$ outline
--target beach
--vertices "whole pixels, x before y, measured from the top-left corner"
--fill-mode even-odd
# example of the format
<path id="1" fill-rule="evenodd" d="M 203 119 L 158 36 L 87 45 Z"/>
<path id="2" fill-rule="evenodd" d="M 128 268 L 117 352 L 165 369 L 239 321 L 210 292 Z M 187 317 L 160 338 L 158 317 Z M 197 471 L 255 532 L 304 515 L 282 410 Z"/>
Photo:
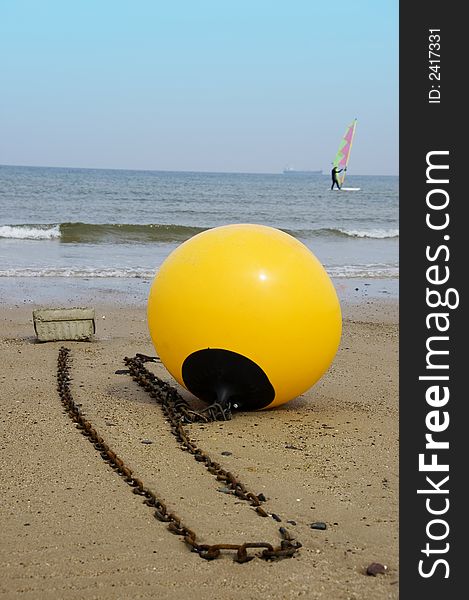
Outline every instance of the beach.
<path id="1" fill-rule="evenodd" d="M 300 597 L 325 600 L 381 600 L 398 596 L 398 177 L 350 176 L 351 183 L 361 188 L 351 196 L 331 194 L 326 176 L 34 168 L 2 166 L 0 196 L 0 344 L 2 356 L 1 562 L 0 598 L 123 600 L 141 598 L 228 600 L 241 597 L 283 600 Z M 198 233 L 223 224 L 248 222 L 277 227 L 304 243 L 319 259 L 334 283 L 343 312 L 343 334 L 336 358 L 323 378 L 303 395 L 272 411 L 234 413 L 232 421 L 187 425 L 189 436 L 211 459 L 238 478 L 252 494 L 266 496 L 262 506 L 270 517 L 260 517 L 249 503 L 238 498 L 179 445 L 158 404 L 125 373 L 124 356 L 154 355 L 146 320 L 146 304 L 152 279 L 171 250 Z M 71 358 L 71 394 L 96 432 L 137 478 L 195 533 L 199 544 L 266 542 L 275 547 L 281 543 L 281 526 L 302 545 L 294 557 L 270 562 L 257 557 L 245 564 L 234 563 L 232 551 L 212 561 L 203 560 L 154 516 L 154 512 L 105 461 L 64 410 L 57 391 L 57 358 L 62 342 L 37 343 L 31 314 L 36 307 L 94 307 L 97 332 L 91 342 L 66 342 Z M 194 400 L 157 362 L 148 368 L 176 387 L 189 402 Z M 374 562 L 386 566 L 385 574 L 366 575 L 367 567 Z"/>
<path id="2" fill-rule="evenodd" d="M 300 397 L 275 410 L 234 414 L 232 421 L 188 425 L 190 436 L 211 458 L 236 475 L 254 494 L 265 494 L 264 510 L 282 519 L 261 518 L 250 505 L 223 491 L 223 485 L 189 454 L 180 449 L 158 405 L 126 374 L 115 373 L 125 368 L 123 358 L 138 353 L 154 354 L 146 323 L 146 282 L 134 281 L 135 294 L 94 288 L 62 278 L 54 287 L 53 279 L 35 286 L 43 293 L 34 295 L 27 278 L 4 290 L 0 309 L 2 370 L 2 437 L 0 526 L 2 530 L 0 599 L 74 599 L 181 598 L 206 599 L 259 598 L 280 600 L 300 597 L 327 600 L 378 600 L 398 597 L 398 316 L 397 283 L 390 280 L 341 280 L 336 284 L 344 315 L 342 342 L 331 368 L 315 386 Z M 56 388 L 57 355 L 61 345 L 71 348 L 71 392 L 86 416 L 112 449 L 198 536 L 200 543 L 263 541 L 278 545 L 282 525 L 303 545 L 294 557 L 271 562 L 256 558 L 245 564 L 237 564 L 229 552 L 212 561 L 203 560 L 153 516 L 153 510 L 115 473 L 63 410 Z M 31 309 L 54 305 L 54 297 L 64 306 L 93 306 L 96 311 L 96 334 L 92 342 L 36 342 Z M 176 387 L 190 400 L 191 396 L 174 382 L 160 363 L 148 367 Z M 366 575 L 367 566 L 375 562 L 387 566 L 385 574 Z M 326 529 L 311 529 L 312 523 L 325 523 Z"/>

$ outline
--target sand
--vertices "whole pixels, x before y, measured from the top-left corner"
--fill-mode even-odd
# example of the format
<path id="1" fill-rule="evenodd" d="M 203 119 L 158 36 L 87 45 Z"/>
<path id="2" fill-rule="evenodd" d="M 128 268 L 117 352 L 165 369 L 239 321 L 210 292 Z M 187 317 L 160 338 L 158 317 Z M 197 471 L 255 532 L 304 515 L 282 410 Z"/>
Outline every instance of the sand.
<path id="1" fill-rule="evenodd" d="M 162 498 L 205 543 L 257 540 L 279 544 L 278 527 L 285 524 L 303 545 L 296 557 L 271 563 L 257 558 L 246 564 L 236 564 L 228 554 L 214 561 L 204 561 L 166 528 L 106 463 L 64 412 L 56 391 L 56 359 L 61 342 L 36 343 L 32 322 L 32 304 L 3 304 L 0 310 L 1 393 L 0 528 L 0 599 L 125 599 L 150 598 L 199 600 L 253 598 L 288 600 L 293 598 L 378 600 L 398 597 L 398 337 L 397 300 L 364 299 L 344 305 L 344 330 L 339 352 L 330 370 L 313 389 L 277 410 L 238 414 L 229 422 L 190 426 L 191 436 L 212 458 L 237 475 L 251 491 L 266 495 L 265 509 L 282 517 L 282 522 L 259 517 L 248 504 L 218 490 L 222 485 L 188 454 L 180 450 L 158 406 L 126 375 L 118 374 L 124 355 L 154 354 L 147 330 L 144 304 L 90 304 L 96 308 L 97 333 L 93 342 L 66 342 L 72 354 L 72 393 L 100 434 L 141 479 Z M 366 567 L 375 561 L 387 566 L 386 575 L 366 576 Z M 153 366 L 154 372 L 171 381 L 161 364 Z M 310 529 L 312 522 L 325 522 L 327 530 Z"/>

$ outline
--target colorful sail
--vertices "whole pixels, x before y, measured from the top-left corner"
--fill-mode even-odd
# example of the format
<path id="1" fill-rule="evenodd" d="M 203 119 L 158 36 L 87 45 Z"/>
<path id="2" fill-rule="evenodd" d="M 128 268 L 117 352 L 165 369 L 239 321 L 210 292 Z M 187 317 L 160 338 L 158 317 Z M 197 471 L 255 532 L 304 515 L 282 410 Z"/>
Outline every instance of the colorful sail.
<path id="1" fill-rule="evenodd" d="M 340 143 L 338 151 L 334 160 L 333 165 L 339 169 L 343 169 L 343 170 L 338 176 L 341 188 L 342 187 L 346 174 L 345 170 L 348 164 L 351 150 L 356 127 L 357 119 L 354 119 L 352 123 L 348 126 L 344 135 Z"/>

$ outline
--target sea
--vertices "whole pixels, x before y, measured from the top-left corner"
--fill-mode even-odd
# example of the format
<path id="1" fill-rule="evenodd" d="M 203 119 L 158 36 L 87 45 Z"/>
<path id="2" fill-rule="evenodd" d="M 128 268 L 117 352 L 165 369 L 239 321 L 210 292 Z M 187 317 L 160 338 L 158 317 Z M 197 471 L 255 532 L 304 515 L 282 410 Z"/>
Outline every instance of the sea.
<path id="1" fill-rule="evenodd" d="M 288 233 L 306 245 L 321 262 L 333 281 L 355 285 L 356 280 L 366 280 L 377 293 L 397 295 L 399 268 L 399 181 L 397 176 L 347 176 L 346 187 L 359 187 L 359 191 L 330 191 L 330 175 L 282 173 L 276 174 L 188 172 L 34 167 L 0 165 L 0 300 L 32 302 L 36 299 L 49 301 L 67 289 L 113 294 L 121 292 L 138 300 L 145 297 L 149 285 L 162 262 L 181 243 L 206 229 L 233 223 L 254 223 L 272 226 Z"/>

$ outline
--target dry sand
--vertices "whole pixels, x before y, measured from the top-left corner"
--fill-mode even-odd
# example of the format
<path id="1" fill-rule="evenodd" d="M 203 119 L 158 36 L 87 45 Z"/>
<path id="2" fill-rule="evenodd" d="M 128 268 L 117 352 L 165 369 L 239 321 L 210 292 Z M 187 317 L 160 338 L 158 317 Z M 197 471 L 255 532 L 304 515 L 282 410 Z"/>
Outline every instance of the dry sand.
<path id="1" fill-rule="evenodd" d="M 56 360 L 60 343 L 35 343 L 31 306 L 3 306 L 0 311 L 1 395 L 0 599 L 127 599 L 148 598 L 205 600 L 251 598 L 286 600 L 296 598 L 377 600 L 398 597 L 398 344 L 397 301 L 370 301 L 346 306 L 342 344 L 331 369 L 310 392 L 274 411 L 238 414 L 229 422 L 190 426 L 191 437 L 216 460 L 239 477 L 251 491 L 266 495 L 265 510 L 281 515 L 282 523 L 256 515 L 249 505 L 217 490 L 222 486 L 205 468 L 179 449 L 157 405 L 126 375 L 118 375 L 124 355 L 154 354 L 146 327 L 145 306 L 96 306 L 97 333 L 94 342 L 65 343 L 72 351 L 72 393 L 90 421 L 135 474 L 167 502 L 204 543 L 261 540 L 279 544 L 278 527 L 291 518 L 297 525 L 286 525 L 303 545 L 296 557 L 272 563 L 257 558 L 246 564 L 236 564 L 230 554 L 213 561 L 202 560 L 153 516 L 153 511 L 116 475 L 63 411 L 56 390 Z M 388 565 L 386 575 L 367 576 L 364 570 L 372 561 Z M 309 528 L 317 520 L 328 524 L 325 531 Z M 161 365 L 154 365 L 155 372 L 170 380 Z"/>

